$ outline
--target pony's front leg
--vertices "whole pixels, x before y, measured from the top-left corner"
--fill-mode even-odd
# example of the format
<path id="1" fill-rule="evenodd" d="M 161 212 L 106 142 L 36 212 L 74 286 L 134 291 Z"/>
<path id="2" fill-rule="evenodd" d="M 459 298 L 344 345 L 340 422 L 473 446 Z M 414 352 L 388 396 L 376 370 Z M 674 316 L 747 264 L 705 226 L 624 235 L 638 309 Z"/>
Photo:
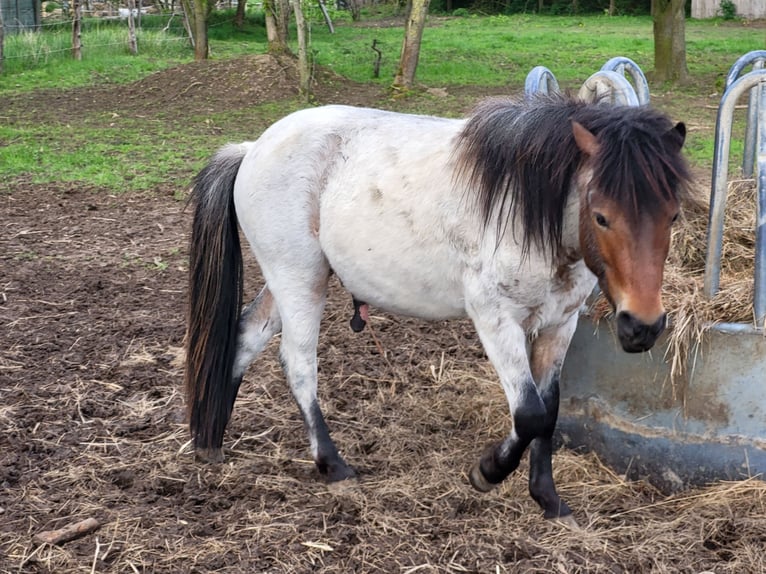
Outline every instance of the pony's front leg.
<path id="1" fill-rule="evenodd" d="M 537 388 L 531 372 L 526 347 L 526 334 L 515 318 L 516 310 L 508 303 L 490 297 L 474 304 L 468 303 L 467 308 L 488 356 L 496 370 L 505 393 L 513 420 L 513 428 L 505 439 L 489 448 L 470 472 L 469 476 L 472 486 L 485 493 L 501 482 L 518 467 L 522 455 L 533 440 L 545 434 L 547 408 Z"/>
<path id="2" fill-rule="evenodd" d="M 556 492 L 552 471 L 553 434 L 557 420 L 559 407 L 559 378 L 564 358 L 577 324 L 578 315 L 576 312 L 565 324 L 543 330 L 533 342 L 531 352 L 531 368 L 546 409 L 542 433 L 531 442 L 530 451 L 529 491 L 534 500 L 542 507 L 546 519 L 561 518 L 572 525 L 576 524 L 571 515 L 572 511 Z"/>

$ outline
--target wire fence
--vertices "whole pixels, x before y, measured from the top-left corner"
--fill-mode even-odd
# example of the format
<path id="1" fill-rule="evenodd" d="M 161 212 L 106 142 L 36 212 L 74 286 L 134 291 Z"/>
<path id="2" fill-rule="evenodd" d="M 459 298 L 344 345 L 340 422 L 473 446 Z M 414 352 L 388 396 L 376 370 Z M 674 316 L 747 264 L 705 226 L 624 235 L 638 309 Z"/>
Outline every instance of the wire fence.
<path id="1" fill-rule="evenodd" d="M 127 45 L 127 38 L 125 41 L 94 44 L 89 44 L 85 42 L 81 42 L 81 49 L 93 49 Z M 17 54 L 9 55 L 5 52 L 4 59 L 6 60 L 21 59 L 26 58 L 33 59 L 40 56 L 40 52 L 29 52 Z M 178 38 L 153 39 L 152 44 L 165 43 L 176 42 L 189 42 L 189 37 L 176 37 Z M 44 47 L 44 53 L 47 55 L 68 52 L 72 52 L 72 46 L 62 48 L 52 48 Z M 139 39 L 140 42 L 140 35 L 138 35 Z"/>
<path id="2" fill-rule="evenodd" d="M 5 38 L 3 58 L 7 63 L 25 61 L 32 65 L 37 65 L 45 62 L 50 58 L 55 59 L 72 52 L 71 35 L 72 19 L 53 22 L 45 22 L 35 28 L 30 27 L 23 31 Z M 124 26 L 115 25 L 115 21 L 95 17 L 82 19 L 81 49 L 94 52 L 98 50 L 121 48 L 128 48 L 128 27 L 126 22 Z M 189 37 L 182 20 L 183 15 L 175 13 L 161 19 L 153 14 L 147 26 L 136 27 L 137 41 L 146 48 L 156 48 L 163 45 L 178 45 L 185 42 L 191 44 Z M 231 24 L 224 21 L 209 24 L 208 28 L 213 29 Z M 124 33 L 124 39 L 115 39 Z M 62 34 L 50 35 L 58 31 Z M 110 36 L 107 42 L 105 36 Z M 88 41 L 90 35 L 92 43 Z"/>

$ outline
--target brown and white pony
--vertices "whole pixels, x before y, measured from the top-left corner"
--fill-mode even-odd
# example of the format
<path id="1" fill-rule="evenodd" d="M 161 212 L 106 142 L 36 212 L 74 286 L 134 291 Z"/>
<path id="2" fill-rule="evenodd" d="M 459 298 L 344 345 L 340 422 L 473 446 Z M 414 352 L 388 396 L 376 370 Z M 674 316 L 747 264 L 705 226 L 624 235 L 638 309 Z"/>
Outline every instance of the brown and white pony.
<path id="1" fill-rule="evenodd" d="M 222 461 L 223 436 L 245 370 L 274 335 L 281 332 L 281 357 L 287 380 L 304 419 L 313 460 L 329 482 L 355 476 L 332 441 L 317 399 L 317 341 L 330 275 L 335 272 L 360 308 L 368 304 L 386 311 L 435 320 L 470 316 L 505 392 L 514 423 L 506 438 L 483 455 L 469 474 L 473 487 L 486 492 L 514 471 L 527 447 L 530 451 L 530 492 L 549 518 L 570 517 L 572 511 L 557 495 L 551 471 L 552 437 L 558 414 L 560 369 L 576 325 L 580 307 L 597 282 L 615 309 L 619 338 L 626 352 L 649 350 L 667 323 L 660 291 L 672 227 L 689 174 L 681 150 L 686 130 L 654 109 L 586 103 L 555 94 L 523 100 L 496 99 L 481 103 L 467 120 L 455 120 L 341 106 L 327 106 L 295 112 L 270 126 L 257 141 L 223 147 L 197 176 L 192 196 L 196 206 L 191 242 L 186 381 L 191 433 L 199 457 Z M 266 279 L 260 294 L 241 311 L 243 275 L 238 227 L 242 229 Z"/>

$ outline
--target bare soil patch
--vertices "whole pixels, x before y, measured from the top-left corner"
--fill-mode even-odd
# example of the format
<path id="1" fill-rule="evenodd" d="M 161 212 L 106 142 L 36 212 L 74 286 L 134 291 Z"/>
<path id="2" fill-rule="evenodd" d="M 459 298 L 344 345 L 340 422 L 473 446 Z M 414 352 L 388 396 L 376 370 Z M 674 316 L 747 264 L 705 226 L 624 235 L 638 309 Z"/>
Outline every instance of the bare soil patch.
<path id="1" fill-rule="evenodd" d="M 498 490 L 484 495 L 471 490 L 465 474 L 486 444 L 503 436 L 510 424 L 505 399 L 469 323 L 427 323 L 374 313 L 368 329 L 358 335 L 350 331 L 351 299 L 338 285 L 333 285 L 320 344 L 320 394 L 335 440 L 361 476 L 357 482 L 330 488 L 322 482 L 310 462 L 300 417 L 281 374 L 274 343 L 251 369 L 244 382 L 225 444 L 227 461 L 219 466 L 196 463 L 189 450 L 182 395 L 182 355 L 189 213 L 169 189 L 118 194 L 68 184 L 42 186 L 18 181 L 0 193 L 0 573 L 146 572 L 165 573 L 296 573 L 577 572 L 730 573 L 766 572 L 766 486 L 758 480 L 720 484 L 664 498 L 645 481 L 627 482 L 603 466 L 594 455 L 560 452 L 554 462 L 560 492 L 569 501 L 583 530 L 574 532 L 545 521 L 527 493 L 525 465 Z M 154 114 L 178 97 L 205 98 L 218 111 L 292 95 L 291 71 L 271 61 L 245 75 L 232 78 L 239 66 L 211 63 L 165 71 L 136 85 L 77 92 L 84 118 L 101 117 L 119 104 L 126 113 Z M 321 101 L 376 103 L 384 95 L 334 77 L 320 84 Z M 93 517 L 102 525 L 94 532 L 60 545 L 36 544 L 33 535 Z M 241 98 L 222 98 L 221 82 L 248 82 L 268 76 L 274 81 Z M 251 261 L 246 291 L 251 297 L 259 286 L 259 273 Z M 36 100 L 19 98 L 12 103 L 19 114 L 30 114 Z M 48 94 L 50 101 L 71 102 L 71 92 Z"/>

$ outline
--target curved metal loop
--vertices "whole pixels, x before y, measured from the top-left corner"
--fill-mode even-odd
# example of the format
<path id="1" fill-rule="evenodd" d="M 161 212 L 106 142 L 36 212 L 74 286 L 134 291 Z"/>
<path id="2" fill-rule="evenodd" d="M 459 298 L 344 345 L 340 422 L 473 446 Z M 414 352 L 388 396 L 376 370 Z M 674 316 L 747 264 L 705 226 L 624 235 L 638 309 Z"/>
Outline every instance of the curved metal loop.
<path id="1" fill-rule="evenodd" d="M 756 90 L 751 90 L 749 97 L 745 133 L 744 150 L 742 167 L 743 175 L 748 178 L 752 177 L 756 161 L 756 132 L 759 113 L 757 95 Z M 762 69 L 766 66 L 766 50 L 756 50 L 748 53 L 739 58 L 730 69 L 727 75 L 725 85 L 725 92 L 738 79 L 747 66 L 752 65 L 754 71 Z"/>
<path id="2" fill-rule="evenodd" d="M 640 105 L 648 105 L 650 102 L 650 94 L 648 82 L 641 68 L 632 60 L 626 57 L 618 56 L 607 61 L 601 68 L 602 71 L 612 71 L 624 76 L 628 73 L 632 80 Z"/>
<path id="3" fill-rule="evenodd" d="M 639 106 L 640 103 L 635 90 L 625 77 L 613 71 L 601 70 L 590 76 L 583 84 L 578 93 L 578 97 L 587 102 L 606 101 L 619 105 Z"/>
<path id="4" fill-rule="evenodd" d="M 524 91 L 527 98 L 537 93 L 541 93 L 546 94 L 559 92 L 559 85 L 554 75 L 549 69 L 544 66 L 537 66 L 529 72 L 526 78 Z"/>
<path id="5" fill-rule="evenodd" d="M 753 64 L 753 70 L 763 68 L 766 63 L 766 50 L 756 50 L 747 53 L 739 58 L 731 67 L 726 77 L 724 90 L 727 90 L 740 76 L 745 68 L 749 65 Z"/>
<path id="6" fill-rule="evenodd" d="M 766 126 L 766 70 L 759 69 L 742 76 L 733 83 L 723 94 L 717 116 L 714 149 L 712 182 L 707 237 L 704 294 L 708 297 L 713 297 L 718 291 L 719 287 L 724 219 L 728 178 L 728 168 L 734 108 L 738 99 L 748 90 L 756 94 L 758 114 L 761 125 Z M 756 321 L 760 327 L 766 319 L 766 133 L 766 129 L 757 130 L 758 140 L 758 183 L 756 223 L 754 289 L 754 308 Z"/>

